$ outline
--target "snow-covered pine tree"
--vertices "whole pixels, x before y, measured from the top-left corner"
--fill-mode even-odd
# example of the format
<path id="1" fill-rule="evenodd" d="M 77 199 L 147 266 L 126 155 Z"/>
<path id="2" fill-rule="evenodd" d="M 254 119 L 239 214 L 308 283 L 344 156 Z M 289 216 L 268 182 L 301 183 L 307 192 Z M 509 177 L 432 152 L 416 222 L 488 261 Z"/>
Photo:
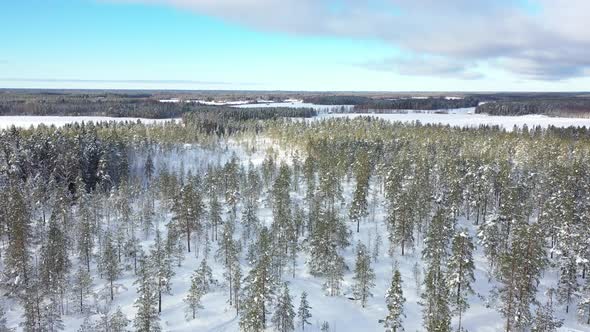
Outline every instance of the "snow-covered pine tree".
<path id="1" fill-rule="evenodd" d="M 204 284 L 202 278 L 198 271 L 194 271 L 196 272 L 191 276 L 191 285 L 185 298 L 184 301 L 188 306 L 186 316 L 187 319 L 195 319 L 197 311 L 203 307 L 201 303 L 201 298 L 206 292 L 203 286 Z"/>
<path id="2" fill-rule="evenodd" d="M 239 264 L 239 256 L 240 250 L 239 241 L 234 240 L 233 238 L 235 226 L 232 221 L 229 221 L 224 224 L 220 243 L 216 255 L 216 259 L 222 263 L 225 268 L 224 276 L 228 283 L 230 292 L 229 297 L 229 304 L 233 305 L 235 295 L 233 291 L 234 274 L 233 271 L 234 267 Z"/>
<path id="3" fill-rule="evenodd" d="M 220 203 L 216 194 L 212 192 L 209 202 L 209 215 L 212 233 L 212 237 L 211 237 L 213 241 L 217 241 L 218 226 L 223 223 L 222 214 L 222 207 Z"/>
<path id="4" fill-rule="evenodd" d="M 139 261 L 140 263 L 140 267 L 138 271 L 138 277 L 134 284 L 138 286 L 137 290 L 138 298 L 135 300 L 134 307 L 138 309 L 133 324 L 137 332 L 157 332 L 161 331 L 160 322 L 157 305 L 158 301 L 157 294 L 157 283 L 152 269 L 145 255 L 141 254 Z"/>
<path id="5" fill-rule="evenodd" d="M 303 291 L 300 298 L 300 303 L 297 312 L 297 316 L 299 320 L 299 325 L 301 326 L 302 330 L 305 330 L 305 326 L 307 325 L 311 325 L 312 324 L 308 321 L 312 316 L 311 312 L 309 311 L 313 308 L 309 305 L 309 303 L 307 299 L 307 292 Z"/>
<path id="6" fill-rule="evenodd" d="M 384 321 L 385 332 L 403 332 L 404 330 L 402 320 L 405 316 L 403 308 L 406 300 L 403 295 L 401 274 L 398 269 L 395 269 L 393 273 L 393 277 L 389 288 L 386 295 L 386 302 L 388 314 Z"/>
<path id="7" fill-rule="evenodd" d="M 22 286 L 28 284 L 30 265 L 30 254 L 28 245 L 31 237 L 31 227 L 29 210 L 22 193 L 15 184 L 12 184 L 8 191 L 6 206 L 6 215 L 11 217 L 7 219 L 8 243 L 5 255 L 3 258 L 5 266 L 3 270 L 3 280 L 10 293 L 17 293 L 21 291 Z"/>
<path id="8" fill-rule="evenodd" d="M 560 274 L 558 282 L 557 294 L 557 298 L 560 304 L 566 304 L 566 313 L 569 313 L 570 304 L 575 300 L 578 294 L 579 286 L 577 278 L 576 261 L 574 257 L 569 257 L 565 256 L 560 259 Z"/>
<path id="9" fill-rule="evenodd" d="M 196 318 L 196 312 L 202 308 L 201 302 L 201 298 L 210 291 L 212 279 L 212 272 L 205 259 L 203 259 L 200 264 L 198 269 L 195 271 L 191 277 L 191 285 L 189 289 L 188 293 L 184 300 L 188 307 L 187 310 L 187 319 L 192 318 L 192 319 Z"/>
<path id="10" fill-rule="evenodd" d="M 536 302 L 535 296 L 537 291 L 537 287 L 541 273 L 547 262 L 546 254 L 543 241 L 538 240 L 543 238 L 539 223 L 533 224 L 522 224 L 513 228 L 511 245 L 508 251 L 500 256 L 500 260 L 499 267 L 502 285 L 499 290 L 502 305 L 500 309 L 506 319 L 505 328 L 507 332 L 521 328 L 525 328 L 530 324 L 532 317 L 530 310 L 531 304 Z"/>
<path id="11" fill-rule="evenodd" d="M 360 240 L 356 249 L 357 252 L 355 266 L 353 280 L 354 280 L 353 293 L 356 299 L 360 301 L 362 307 L 365 308 L 368 298 L 372 296 L 371 289 L 375 284 L 375 274 L 371 266 L 371 259 L 366 247 Z"/>
<path id="12" fill-rule="evenodd" d="M 120 266 L 116 249 L 113 243 L 111 234 L 107 233 L 104 240 L 104 249 L 102 253 L 101 262 L 102 266 L 104 270 L 104 274 L 106 279 L 109 284 L 110 296 L 111 301 L 115 300 L 114 299 L 114 282 L 118 279 L 122 272 L 122 270 Z"/>
<path id="13" fill-rule="evenodd" d="M 241 301 L 242 313 L 240 316 L 240 327 L 243 331 L 250 332 L 256 332 L 263 331 L 266 326 L 266 317 L 268 310 L 268 303 L 272 301 L 275 288 L 275 281 L 271 269 L 271 259 L 270 255 L 271 251 L 271 242 L 269 232 L 267 228 L 263 227 L 260 232 L 258 241 L 256 246 L 258 251 L 257 258 L 245 281 L 245 286 L 243 290 L 243 296 Z"/>
<path id="14" fill-rule="evenodd" d="M 475 281 L 474 274 L 475 267 L 473 257 L 474 246 L 470 236 L 468 234 L 466 229 L 460 229 L 455 235 L 452 242 L 451 254 L 447 263 L 447 280 L 451 294 L 450 303 L 456 314 L 458 314 L 458 330 L 461 331 L 462 315 L 469 306 L 467 296 L 474 293 L 471 284 Z"/>
<path id="15" fill-rule="evenodd" d="M 121 307 L 117 307 L 117 309 L 109 318 L 109 325 L 110 329 L 109 332 L 127 332 L 127 326 L 129 325 L 130 321 L 124 313 L 122 312 Z"/>
<path id="16" fill-rule="evenodd" d="M 166 249 L 164 240 L 161 236 L 160 230 L 156 228 L 156 232 L 154 242 L 151 247 L 149 259 L 152 266 L 153 271 L 155 275 L 158 294 L 158 313 L 160 313 L 162 309 L 162 293 L 169 294 L 171 293 L 171 279 L 174 275 L 172 259 Z"/>
<path id="17" fill-rule="evenodd" d="M 353 172 L 355 176 L 356 184 L 349 212 L 349 217 L 351 221 L 356 222 L 357 226 L 356 228 L 357 234 L 360 230 L 360 221 L 368 215 L 368 205 L 367 198 L 369 190 L 369 185 L 371 173 L 371 166 L 370 157 L 368 151 L 363 147 L 356 153 L 356 157 L 353 166 Z"/>
<path id="18" fill-rule="evenodd" d="M 279 296 L 277 300 L 277 304 L 272 318 L 272 322 L 278 332 L 290 332 L 294 331 L 294 327 L 295 313 L 293 304 L 290 296 L 288 287 L 286 283 L 284 283 L 282 292 Z"/>
<path id="19" fill-rule="evenodd" d="M 554 332 L 563 325 L 563 320 L 556 319 L 554 316 L 554 311 L 552 306 L 550 302 L 546 303 L 548 304 L 538 306 L 536 312 L 535 316 L 532 323 L 531 332 Z"/>
<path id="20" fill-rule="evenodd" d="M 78 269 L 74 276 L 72 285 L 71 290 L 75 305 L 78 311 L 82 313 L 88 308 L 85 302 L 86 298 L 90 295 L 92 287 L 92 277 L 83 264 L 79 264 Z"/>
<path id="21" fill-rule="evenodd" d="M 175 198 L 172 210 L 174 214 L 172 225 L 177 235 L 185 234 L 187 246 L 187 251 L 191 253 L 191 240 L 193 232 L 200 233 L 201 231 L 201 227 L 200 220 L 204 210 L 204 206 L 202 202 L 201 194 L 195 189 L 195 179 L 191 176 L 182 187 L 179 195 Z"/>

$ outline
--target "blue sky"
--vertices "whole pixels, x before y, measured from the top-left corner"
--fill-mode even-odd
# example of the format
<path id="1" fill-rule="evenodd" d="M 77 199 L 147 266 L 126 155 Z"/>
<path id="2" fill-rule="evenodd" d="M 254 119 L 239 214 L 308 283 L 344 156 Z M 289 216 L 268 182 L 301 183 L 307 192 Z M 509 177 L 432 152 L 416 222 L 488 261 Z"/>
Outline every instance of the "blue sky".
<path id="1" fill-rule="evenodd" d="M 544 0 L 523 2 L 519 5 L 499 6 L 483 0 L 479 9 L 465 0 L 448 1 L 450 8 L 439 8 L 434 0 L 421 0 L 423 7 L 412 7 L 395 0 L 374 0 L 361 3 L 351 0 L 145 0 L 77 0 L 22 0 L 2 2 L 0 13 L 0 88 L 99 88 L 303 90 L 411 91 L 500 90 L 588 90 L 587 35 L 575 31 L 575 26 L 544 36 L 545 30 L 552 31 L 551 24 L 535 27 L 547 8 Z M 556 45 L 563 45 L 563 53 L 551 53 L 547 38 Z M 497 26 L 498 14 L 515 22 L 505 26 Z M 500 43 L 502 32 L 519 38 Z M 450 24 L 439 15 L 447 16 L 460 23 Z"/>

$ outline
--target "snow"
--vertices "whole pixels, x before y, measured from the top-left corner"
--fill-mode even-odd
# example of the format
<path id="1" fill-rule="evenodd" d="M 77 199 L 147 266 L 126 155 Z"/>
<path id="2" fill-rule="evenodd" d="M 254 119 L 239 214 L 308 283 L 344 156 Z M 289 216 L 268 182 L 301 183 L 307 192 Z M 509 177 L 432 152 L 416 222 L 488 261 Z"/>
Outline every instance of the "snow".
<path id="1" fill-rule="evenodd" d="M 0 116 L 0 129 L 5 129 L 13 126 L 23 128 L 28 128 L 32 126 L 37 126 L 41 124 L 49 126 L 54 125 L 58 127 L 77 122 L 107 122 L 111 121 L 120 122 L 135 122 L 140 121 L 147 124 L 162 123 L 169 121 L 176 121 L 180 119 L 150 119 L 140 118 L 118 117 L 85 116 L 84 116 Z"/>

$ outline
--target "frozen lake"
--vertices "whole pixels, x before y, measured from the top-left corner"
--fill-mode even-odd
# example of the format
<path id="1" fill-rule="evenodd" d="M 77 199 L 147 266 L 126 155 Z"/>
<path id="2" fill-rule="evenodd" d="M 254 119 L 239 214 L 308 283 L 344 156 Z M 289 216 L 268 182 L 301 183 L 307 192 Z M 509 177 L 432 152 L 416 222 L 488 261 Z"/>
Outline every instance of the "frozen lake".
<path id="1" fill-rule="evenodd" d="M 53 125 L 59 127 L 70 123 L 81 122 L 102 122 L 109 121 L 124 122 L 126 121 L 135 122 L 139 120 L 143 123 L 149 124 L 154 123 L 162 123 L 168 121 L 176 121 L 176 119 L 149 119 L 139 118 L 117 117 L 84 116 L 0 116 L 0 129 L 5 129 L 10 127 L 13 125 L 22 128 L 27 128 L 31 126 L 36 126 L 40 124 L 44 124 L 48 126 Z"/>

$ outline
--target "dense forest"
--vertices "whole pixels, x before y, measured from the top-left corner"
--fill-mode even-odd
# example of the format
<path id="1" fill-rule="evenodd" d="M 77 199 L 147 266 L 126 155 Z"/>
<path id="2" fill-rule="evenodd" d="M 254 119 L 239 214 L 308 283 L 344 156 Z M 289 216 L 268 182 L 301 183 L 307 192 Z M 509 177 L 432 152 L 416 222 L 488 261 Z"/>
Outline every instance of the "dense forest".
<path id="1" fill-rule="evenodd" d="M 456 99 L 448 99 L 444 97 L 430 97 L 426 98 L 415 98 L 393 99 L 374 99 L 369 102 L 355 105 L 354 110 L 356 111 L 363 112 L 375 110 L 379 111 L 388 110 L 437 110 L 476 107 L 479 103 L 479 99 L 471 97 Z"/>
<path id="2" fill-rule="evenodd" d="M 206 324 L 209 317 L 228 317 L 229 330 L 256 331 L 333 330 L 335 322 L 318 303 L 332 298 L 357 303 L 357 312 L 379 313 L 368 329 L 450 331 L 494 326 L 505 331 L 554 331 L 562 325 L 590 329 L 590 170 L 590 132 L 585 128 L 524 128 L 510 132 L 494 127 L 464 128 L 388 122 L 371 118 L 300 121 L 287 118 L 314 116 L 313 109 L 234 109 L 213 107 L 185 114 L 183 122 L 149 126 L 139 123 L 93 123 L 25 129 L 12 128 L 0 132 L 0 228 L 1 285 L 0 330 L 47 331 L 167 331 L 170 324 Z M 181 157 L 188 153 L 198 153 L 188 159 Z"/>
<path id="3" fill-rule="evenodd" d="M 548 99 L 537 99 L 490 102 L 479 105 L 476 109 L 476 113 L 485 113 L 491 115 L 519 115 L 538 114 L 552 116 L 579 117 L 588 117 L 590 114 L 590 98 L 570 98 Z"/>
<path id="4" fill-rule="evenodd" d="M 39 115 L 133 117 L 155 119 L 181 118 L 184 114 L 195 111 L 209 112 L 210 108 L 201 102 L 226 101 L 240 101 L 254 104 L 267 101 L 278 102 L 286 100 L 301 100 L 306 103 L 329 106 L 346 105 L 355 107 L 334 111 L 338 112 L 375 113 L 385 113 L 401 110 L 420 110 L 429 111 L 476 107 L 476 113 L 483 113 L 491 115 L 520 115 L 537 114 L 567 117 L 587 117 L 590 112 L 590 98 L 584 95 L 568 93 L 485 93 L 459 94 L 461 97 L 449 97 L 439 93 L 428 94 L 420 93 L 416 96 L 406 93 L 364 93 L 350 94 L 334 93 L 326 94 L 296 92 L 242 92 L 238 91 L 200 92 L 174 91 L 167 92 L 145 91 L 68 91 L 0 90 L 0 115 Z M 167 99 L 179 102 L 160 102 Z"/>

